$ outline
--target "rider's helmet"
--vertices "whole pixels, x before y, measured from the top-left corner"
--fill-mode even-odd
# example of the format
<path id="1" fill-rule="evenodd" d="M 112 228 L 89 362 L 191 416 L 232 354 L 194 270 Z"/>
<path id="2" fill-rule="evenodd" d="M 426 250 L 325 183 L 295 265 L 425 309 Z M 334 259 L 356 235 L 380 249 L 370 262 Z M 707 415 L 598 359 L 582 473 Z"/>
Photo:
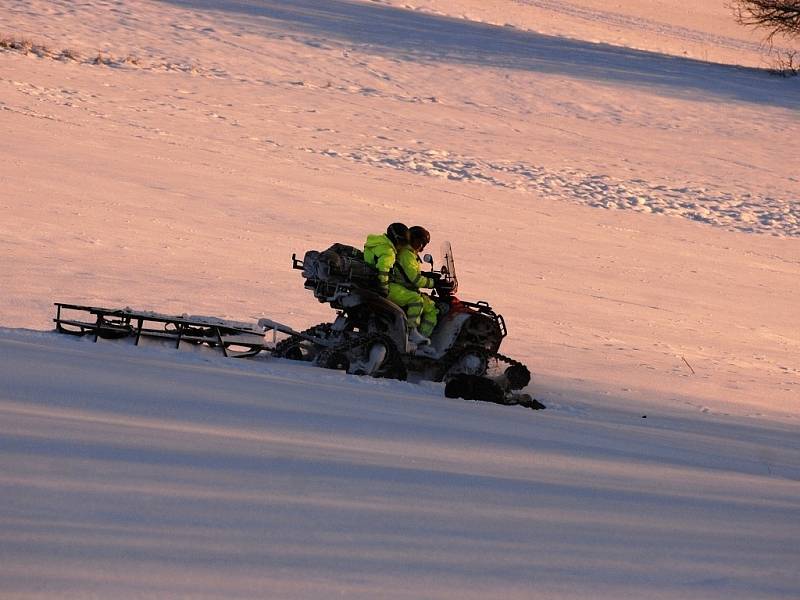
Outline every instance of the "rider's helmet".
<path id="1" fill-rule="evenodd" d="M 430 234 L 428 230 L 421 226 L 413 226 L 409 229 L 410 243 L 414 248 L 415 250 L 420 251 L 430 242 Z"/>
<path id="2" fill-rule="evenodd" d="M 404 245 L 409 243 L 409 229 L 404 223 L 394 222 L 387 229 L 386 234 L 390 241 L 396 246 Z"/>

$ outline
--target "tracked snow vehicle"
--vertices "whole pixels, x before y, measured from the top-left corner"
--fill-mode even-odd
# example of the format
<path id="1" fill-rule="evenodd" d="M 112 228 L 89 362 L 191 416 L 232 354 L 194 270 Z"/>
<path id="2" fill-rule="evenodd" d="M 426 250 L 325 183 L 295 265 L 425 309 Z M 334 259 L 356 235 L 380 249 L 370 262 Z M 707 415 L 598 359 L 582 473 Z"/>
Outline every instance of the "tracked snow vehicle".
<path id="1" fill-rule="evenodd" d="M 426 274 L 437 282 L 431 295 L 439 313 L 438 322 L 430 338 L 431 344 L 418 348 L 407 339 L 406 315 L 402 309 L 379 293 L 375 270 L 365 262 L 360 249 L 336 243 L 325 251 L 307 251 L 301 261 L 293 254 L 293 268 L 301 271 L 305 288 L 311 291 L 319 302 L 329 304 L 336 312 L 335 320 L 293 334 L 276 344 L 272 354 L 279 357 L 310 362 L 321 367 L 344 370 L 348 373 L 400 379 L 412 378 L 446 382 L 446 396 L 485 400 L 505 404 L 520 404 L 535 408 L 545 408 L 527 394 L 517 392 L 530 383 L 530 372 L 525 365 L 498 352 L 507 331 L 504 320 L 486 301 L 468 302 L 456 298 L 458 284 L 451 245 L 446 242 L 442 245 L 443 265 L 435 271 L 431 255 L 424 256 L 431 269 Z M 274 329 L 274 322 L 263 320 L 258 322 L 266 329 Z"/>
<path id="2" fill-rule="evenodd" d="M 429 344 L 418 348 L 407 339 L 406 315 L 403 310 L 380 294 L 375 270 L 365 262 L 361 250 L 337 243 L 324 251 L 307 251 L 302 261 L 292 256 L 293 268 L 302 271 L 305 287 L 310 290 L 318 301 L 329 304 L 336 312 L 335 320 L 300 331 L 269 319 L 258 320 L 258 326 L 211 317 L 167 314 L 124 308 L 109 308 L 56 302 L 55 331 L 78 336 L 93 336 L 95 343 L 99 339 L 129 340 L 138 346 L 141 340 L 155 340 L 180 347 L 220 350 L 225 356 L 244 358 L 268 351 L 275 357 L 306 361 L 321 367 L 344 370 L 349 373 L 404 380 L 410 378 L 445 382 L 445 395 L 512 405 L 517 404 L 536 409 L 545 407 L 521 391 L 530 381 L 530 373 L 523 364 L 499 353 L 499 348 L 507 333 L 505 322 L 486 302 L 465 302 L 455 296 L 458 286 L 452 252 L 448 242 L 442 248 L 444 260 L 438 271 L 433 269 L 433 259 L 426 254 L 431 270 L 425 274 L 437 281 L 432 295 L 440 315 Z"/>

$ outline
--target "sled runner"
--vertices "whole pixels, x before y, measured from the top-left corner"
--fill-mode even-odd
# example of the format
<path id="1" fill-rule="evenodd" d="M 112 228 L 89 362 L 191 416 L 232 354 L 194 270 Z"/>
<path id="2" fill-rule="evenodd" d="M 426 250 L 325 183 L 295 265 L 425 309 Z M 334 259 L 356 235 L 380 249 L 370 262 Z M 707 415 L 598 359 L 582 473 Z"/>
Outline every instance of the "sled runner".
<path id="1" fill-rule="evenodd" d="M 78 305 L 56 302 L 57 312 L 54 320 L 57 332 L 80 336 L 91 335 L 96 342 L 99 338 L 109 339 L 132 338 L 136 346 L 143 337 L 174 341 L 176 349 L 182 344 L 204 345 L 220 349 L 225 356 L 238 357 L 247 357 L 255 355 L 267 348 L 263 329 L 210 317 L 173 316 L 147 311 L 137 311 L 130 308 L 118 309 Z"/>

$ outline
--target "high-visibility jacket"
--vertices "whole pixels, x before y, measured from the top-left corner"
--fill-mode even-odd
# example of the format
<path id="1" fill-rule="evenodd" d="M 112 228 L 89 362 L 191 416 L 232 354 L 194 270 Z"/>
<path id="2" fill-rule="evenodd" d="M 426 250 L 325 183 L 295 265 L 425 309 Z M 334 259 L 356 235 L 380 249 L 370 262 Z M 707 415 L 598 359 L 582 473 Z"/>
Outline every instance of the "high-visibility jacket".
<path id="1" fill-rule="evenodd" d="M 370 234 L 367 238 L 364 248 L 364 258 L 367 263 L 377 268 L 379 285 L 386 294 L 389 288 L 390 274 L 395 264 L 397 255 L 397 249 L 388 237 L 384 234 Z"/>
<path id="2" fill-rule="evenodd" d="M 411 247 L 405 246 L 398 251 L 394 268 L 391 275 L 391 282 L 402 285 L 408 289 L 417 290 L 421 288 L 433 288 L 435 284 L 434 280 L 421 272 L 421 261 L 417 253 Z"/>

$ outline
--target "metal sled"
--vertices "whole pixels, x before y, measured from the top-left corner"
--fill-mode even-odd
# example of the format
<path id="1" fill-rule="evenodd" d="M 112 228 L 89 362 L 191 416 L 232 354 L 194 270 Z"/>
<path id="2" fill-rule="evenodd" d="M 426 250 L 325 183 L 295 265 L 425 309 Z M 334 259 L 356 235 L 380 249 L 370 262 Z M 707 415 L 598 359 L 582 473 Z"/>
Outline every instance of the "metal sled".
<path id="1" fill-rule="evenodd" d="M 79 336 L 92 335 L 95 342 L 100 338 L 107 339 L 134 338 L 134 344 L 138 346 L 142 337 L 174 340 L 176 349 L 183 343 L 207 346 L 220 349 L 226 357 L 251 357 L 268 348 L 264 330 L 244 323 L 236 323 L 211 317 L 174 316 L 145 311 L 137 311 L 130 308 L 118 309 L 78 305 L 56 302 L 57 311 L 54 320 L 57 332 Z"/>

